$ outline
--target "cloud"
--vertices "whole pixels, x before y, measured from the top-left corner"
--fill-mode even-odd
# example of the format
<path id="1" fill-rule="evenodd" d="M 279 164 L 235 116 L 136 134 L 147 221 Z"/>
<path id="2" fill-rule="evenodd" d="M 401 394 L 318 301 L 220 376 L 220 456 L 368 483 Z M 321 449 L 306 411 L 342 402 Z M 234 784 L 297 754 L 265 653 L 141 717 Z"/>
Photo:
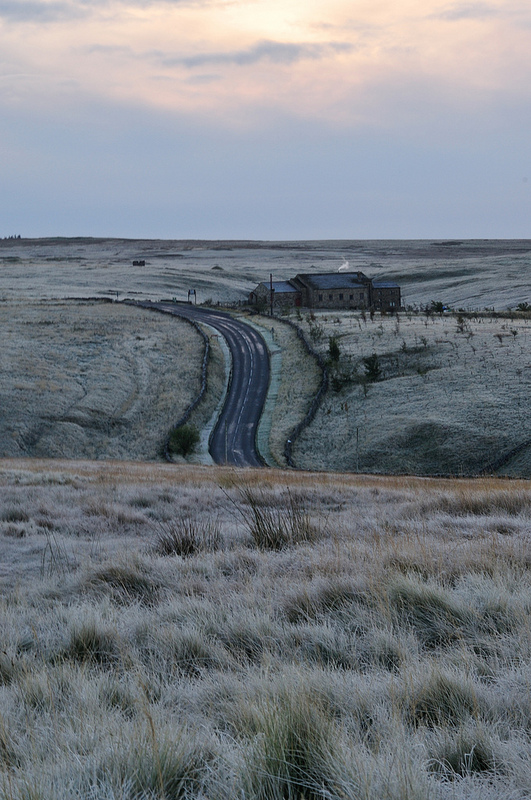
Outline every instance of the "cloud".
<path id="1" fill-rule="evenodd" d="M 202 6 L 215 4 L 218 0 L 58 0 L 0 0 L 0 19 L 17 23 L 52 23 L 79 19 L 90 15 L 97 9 L 116 7 L 122 7 L 148 8 L 161 5 L 172 6 Z"/>
<path id="2" fill-rule="evenodd" d="M 13 22 L 54 22 L 79 18 L 86 15 L 86 11 L 81 5 L 64 2 L 39 2 L 39 0 L 0 0 L 0 18 Z"/>
<path id="3" fill-rule="evenodd" d="M 305 59 L 317 60 L 332 54 L 352 51 L 353 45 L 346 43 L 308 44 L 276 42 L 269 40 L 263 40 L 244 50 L 212 53 L 204 53 L 187 57 L 173 57 L 163 56 L 162 63 L 166 66 L 183 66 L 190 69 L 213 65 L 227 65 L 246 66 L 265 61 L 277 64 L 289 65 Z"/>
<path id="4" fill-rule="evenodd" d="M 499 10 L 491 4 L 480 2 L 475 3 L 462 3 L 456 4 L 439 13 L 432 16 L 432 18 L 440 19 L 450 21 L 455 21 L 473 19 L 481 19 L 494 17 L 499 15 Z"/>

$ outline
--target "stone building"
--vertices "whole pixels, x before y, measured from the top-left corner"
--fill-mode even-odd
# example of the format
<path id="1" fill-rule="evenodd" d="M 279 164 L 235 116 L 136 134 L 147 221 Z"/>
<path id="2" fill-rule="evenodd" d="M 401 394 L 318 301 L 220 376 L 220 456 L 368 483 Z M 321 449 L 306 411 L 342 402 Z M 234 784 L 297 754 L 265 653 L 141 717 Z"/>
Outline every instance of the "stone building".
<path id="1" fill-rule="evenodd" d="M 273 293 L 273 305 L 276 307 L 288 307 L 301 306 L 301 292 L 289 281 L 275 281 L 272 283 Z M 262 282 L 249 294 L 249 302 L 254 305 L 264 306 L 269 307 L 271 302 L 271 284 L 268 282 Z"/>
<path id="2" fill-rule="evenodd" d="M 371 309 L 389 312 L 399 310 L 401 303 L 400 287 L 396 283 L 388 281 L 373 281 L 361 272 L 337 272 L 318 274 L 299 274 L 287 281 L 273 282 L 273 302 L 275 306 L 302 306 L 307 308 L 367 310 Z M 269 305 L 271 296 L 270 284 L 261 282 L 249 296 L 249 301 L 254 304 Z"/>

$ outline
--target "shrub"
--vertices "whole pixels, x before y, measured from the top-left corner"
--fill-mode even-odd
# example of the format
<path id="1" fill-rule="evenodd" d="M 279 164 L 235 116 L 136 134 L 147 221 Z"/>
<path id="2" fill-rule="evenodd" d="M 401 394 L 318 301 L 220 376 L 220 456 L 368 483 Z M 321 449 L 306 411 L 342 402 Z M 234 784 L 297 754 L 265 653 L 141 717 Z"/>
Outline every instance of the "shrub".
<path id="1" fill-rule="evenodd" d="M 168 443 L 168 449 L 171 454 L 179 455 L 185 457 L 191 454 L 195 449 L 200 439 L 199 432 L 195 426 L 187 424 L 174 428 L 170 433 Z"/>
<path id="2" fill-rule="evenodd" d="M 365 372 L 365 377 L 367 381 L 374 382 L 380 378 L 381 374 L 381 369 L 378 356 L 375 352 L 370 356 L 364 357 L 363 361 Z"/>
<path id="3" fill-rule="evenodd" d="M 329 336 L 329 347 L 328 351 L 330 360 L 337 363 L 339 361 L 340 353 L 340 349 L 338 341 L 337 336 Z"/>

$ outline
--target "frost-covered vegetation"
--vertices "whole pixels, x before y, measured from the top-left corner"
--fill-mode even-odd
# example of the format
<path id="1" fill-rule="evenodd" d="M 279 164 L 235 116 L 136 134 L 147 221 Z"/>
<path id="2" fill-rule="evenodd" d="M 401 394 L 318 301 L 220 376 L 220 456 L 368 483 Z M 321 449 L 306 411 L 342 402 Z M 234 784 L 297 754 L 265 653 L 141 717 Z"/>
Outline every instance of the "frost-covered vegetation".
<path id="1" fill-rule="evenodd" d="M 329 361 L 330 389 L 313 423 L 300 438 L 295 449 L 295 463 L 302 468 L 387 473 L 474 475 L 483 471 L 522 477 L 531 477 L 531 421 L 528 410 L 531 387 L 531 317 L 527 311 L 504 317 L 488 314 L 402 312 L 393 316 L 355 312 L 303 312 L 298 321 L 315 348 Z M 330 342 L 338 349 L 331 359 Z"/>
<path id="2" fill-rule="evenodd" d="M 28 455 L 79 458 L 159 458 L 165 438 L 199 391 L 203 342 L 198 333 L 185 321 L 133 307 L 112 303 L 75 301 L 0 302 L 0 390 L 2 398 L 2 413 L 0 419 L 0 456 Z M 196 415 L 197 421 L 204 423 L 213 411 L 223 384 L 224 368 L 220 352 L 214 347 L 208 375 L 213 392 Z"/>
<path id="3" fill-rule="evenodd" d="M 530 620 L 531 602 L 531 491 L 526 481 L 453 481 L 289 473 L 155 465 L 11 460 L 0 462 L 0 540 L 2 569 L 0 681 L 0 797 L 9 800 L 144 800 L 184 798 L 239 798 L 243 800 L 447 800 L 528 798 L 531 781 Z"/>

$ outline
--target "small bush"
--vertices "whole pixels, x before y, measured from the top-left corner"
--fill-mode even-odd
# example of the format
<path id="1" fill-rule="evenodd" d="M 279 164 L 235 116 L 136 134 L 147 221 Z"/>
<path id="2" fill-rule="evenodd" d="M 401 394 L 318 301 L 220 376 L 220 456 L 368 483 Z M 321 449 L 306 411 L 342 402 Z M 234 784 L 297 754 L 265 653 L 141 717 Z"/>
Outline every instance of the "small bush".
<path id="1" fill-rule="evenodd" d="M 168 441 L 168 449 L 170 454 L 179 455 L 185 457 L 191 454 L 195 449 L 200 439 L 199 432 L 195 426 L 186 424 L 173 429 L 170 433 Z"/>
<path id="2" fill-rule="evenodd" d="M 340 349 L 338 341 L 337 336 L 329 336 L 329 347 L 328 351 L 330 360 L 337 363 L 340 357 Z"/>
<path id="3" fill-rule="evenodd" d="M 370 382 L 375 382 L 380 378 L 381 374 L 381 369 L 378 356 L 375 352 L 370 356 L 364 357 L 363 361 L 365 372 L 365 379 Z"/>

